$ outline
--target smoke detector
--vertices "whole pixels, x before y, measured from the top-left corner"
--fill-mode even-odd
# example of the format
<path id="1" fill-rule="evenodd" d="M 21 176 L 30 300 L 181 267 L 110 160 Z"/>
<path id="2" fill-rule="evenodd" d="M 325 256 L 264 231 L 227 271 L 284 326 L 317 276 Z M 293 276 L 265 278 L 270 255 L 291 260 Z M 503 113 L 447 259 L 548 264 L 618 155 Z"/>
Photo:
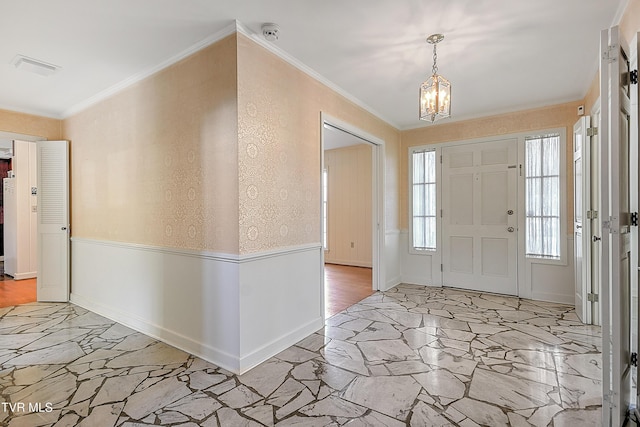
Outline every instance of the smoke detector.
<path id="1" fill-rule="evenodd" d="M 277 24 L 271 23 L 266 23 L 262 25 L 262 31 L 263 35 L 267 41 L 277 41 L 279 37 L 279 27 Z"/>

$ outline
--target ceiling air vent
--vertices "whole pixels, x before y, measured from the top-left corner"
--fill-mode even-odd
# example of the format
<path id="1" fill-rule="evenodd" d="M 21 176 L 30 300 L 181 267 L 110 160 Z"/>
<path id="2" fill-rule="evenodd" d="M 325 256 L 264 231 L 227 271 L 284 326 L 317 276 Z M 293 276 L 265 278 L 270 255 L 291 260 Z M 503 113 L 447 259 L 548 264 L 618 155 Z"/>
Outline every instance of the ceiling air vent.
<path id="1" fill-rule="evenodd" d="M 21 55 L 17 55 L 11 63 L 18 69 L 34 73 L 43 76 L 49 76 L 57 72 L 60 67 L 55 65 Z"/>

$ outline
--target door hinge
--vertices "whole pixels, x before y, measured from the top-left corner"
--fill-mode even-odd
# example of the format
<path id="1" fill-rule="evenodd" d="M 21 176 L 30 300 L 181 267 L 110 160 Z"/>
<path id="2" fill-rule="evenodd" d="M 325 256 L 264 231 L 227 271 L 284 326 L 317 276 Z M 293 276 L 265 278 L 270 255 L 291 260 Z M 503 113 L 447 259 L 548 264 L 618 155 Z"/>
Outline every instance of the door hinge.
<path id="1" fill-rule="evenodd" d="M 598 128 L 596 127 L 590 127 L 586 129 L 587 136 L 589 136 L 590 137 L 598 135 Z"/>
<path id="2" fill-rule="evenodd" d="M 630 71 L 630 83 L 634 85 L 637 84 L 638 84 L 638 70 L 636 69 Z"/>
<path id="3" fill-rule="evenodd" d="M 440 155 L 440 164 L 444 163 L 443 162 L 443 157 L 444 156 Z"/>
<path id="4" fill-rule="evenodd" d="M 441 264 L 440 267 L 440 271 L 443 272 L 443 264 Z"/>
<path id="5" fill-rule="evenodd" d="M 638 226 L 638 212 L 632 212 L 630 215 L 630 222 L 632 226 Z"/>
<path id="6" fill-rule="evenodd" d="M 587 300 L 592 303 L 600 301 L 599 300 L 599 295 L 594 293 L 588 293 L 587 296 Z"/>
<path id="7" fill-rule="evenodd" d="M 632 352 L 631 355 L 630 360 L 630 364 L 635 367 L 637 367 L 638 358 L 638 354 L 636 352 Z"/>
<path id="8" fill-rule="evenodd" d="M 609 217 L 609 220 L 603 220 L 602 222 L 602 226 L 603 230 L 607 230 L 609 234 L 619 234 L 619 219 L 616 217 Z"/>
<path id="9" fill-rule="evenodd" d="M 440 209 L 440 217 L 443 218 L 443 209 Z"/>
<path id="10" fill-rule="evenodd" d="M 587 219 L 597 219 L 598 217 L 598 212 L 594 210 L 588 210 L 586 213 Z"/>
<path id="11" fill-rule="evenodd" d="M 618 49 L 616 45 L 612 45 L 614 46 L 608 46 L 602 53 L 602 59 L 607 61 L 611 63 L 616 61 L 618 57 Z"/>

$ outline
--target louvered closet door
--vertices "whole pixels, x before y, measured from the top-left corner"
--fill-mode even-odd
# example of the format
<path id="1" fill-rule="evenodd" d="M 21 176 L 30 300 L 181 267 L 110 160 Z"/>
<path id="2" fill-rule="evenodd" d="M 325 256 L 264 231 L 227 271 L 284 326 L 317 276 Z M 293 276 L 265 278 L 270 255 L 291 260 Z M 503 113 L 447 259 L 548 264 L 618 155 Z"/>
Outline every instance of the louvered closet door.
<path id="1" fill-rule="evenodd" d="M 518 290 L 517 283 L 517 139 L 506 139 L 495 141 L 460 145 L 443 148 L 442 173 L 443 223 L 443 282 L 444 286 L 513 295 L 517 295 Z"/>
<path id="2" fill-rule="evenodd" d="M 43 141 L 37 143 L 38 195 L 38 263 L 37 296 L 38 301 L 52 301 L 63 302 L 68 301 L 69 295 L 69 199 L 68 160 L 68 141 Z"/>

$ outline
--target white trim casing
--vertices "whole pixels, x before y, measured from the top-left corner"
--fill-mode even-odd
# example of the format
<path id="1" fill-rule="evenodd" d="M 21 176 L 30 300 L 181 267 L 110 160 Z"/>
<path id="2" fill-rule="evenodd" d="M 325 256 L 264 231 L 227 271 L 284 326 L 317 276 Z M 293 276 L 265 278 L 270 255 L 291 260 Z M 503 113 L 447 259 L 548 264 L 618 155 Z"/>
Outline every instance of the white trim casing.
<path id="1" fill-rule="evenodd" d="M 385 144 L 383 140 L 368 133 L 352 125 L 321 111 L 320 120 L 320 132 L 321 138 L 320 149 L 321 161 L 319 173 L 321 177 L 324 166 L 324 127 L 325 123 L 332 127 L 339 129 L 361 139 L 372 146 L 372 241 L 372 270 L 373 290 L 384 290 L 388 282 L 385 271 L 386 238 L 385 233 L 385 208 L 384 204 L 385 196 Z M 324 225 L 320 217 L 321 228 L 320 241 L 322 237 Z M 320 212 L 322 212 L 322 198 L 320 198 Z M 323 268 L 324 262 L 324 251 L 321 262 Z"/>
<path id="2" fill-rule="evenodd" d="M 71 302 L 193 354 L 235 373 L 242 373 L 297 342 L 323 326 L 321 275 L 318 264 L 321 254 L 321 245 L 308 245 L 243 256 L 84 239 L 72 238 L 72 283 Z"/>

